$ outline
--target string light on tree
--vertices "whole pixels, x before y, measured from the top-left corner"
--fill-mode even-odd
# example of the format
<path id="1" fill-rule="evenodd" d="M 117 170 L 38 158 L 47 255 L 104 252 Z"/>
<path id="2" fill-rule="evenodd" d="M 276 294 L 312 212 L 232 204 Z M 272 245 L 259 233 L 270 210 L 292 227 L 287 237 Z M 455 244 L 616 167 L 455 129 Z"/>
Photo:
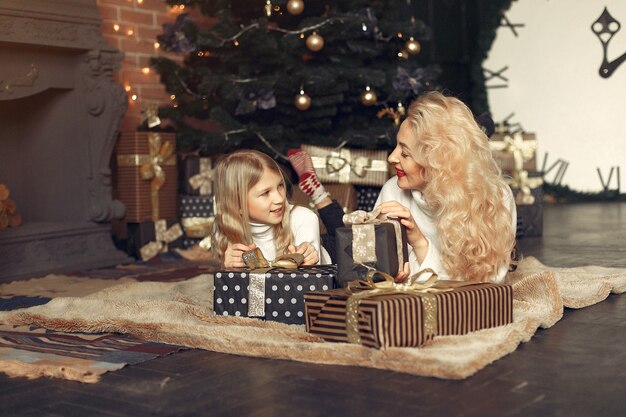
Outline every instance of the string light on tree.
<path id="1" fill-rule="evenodd" d="M 410 38 L 405 44 L 405 50 L 408 54 L 412 55 L 416 55 L 419 54 L 421 50 L 421 46 L 419 42 L 412 37 L 410 37 Z"/>
<path id="2" fill-rule="evenodd" d="M 304 1 L 300 0 L 289 0 L 286 7 L 287 7 L 288 12 L 293 15 L 300 15 L 303 11 L 305 6 Z"/>
<path id="3" fill-rule="evenodd" d="M 306 40 L 306 45 L 308 49 L 314 52 L 320 51 L 324 46 L 324 41 L 323 37 L 319 35 L 315 32 L 313 32 Z"/>
<path id="4" fill-rule="evenodd" d="M 409 58 L 409 54 L 406 50 L 402 50 L 397 53 L 398 58 L 402 59 L 406 59 L 405 60 Z"/>
<path id="5" fill-rule="evenodd" d="M 298 110 L 305 111 L 309 109 L 311 105 L 311 97 L 306 94 L 305 93 L 303 89 L 301 89 L 299 94 L 295 96 L 294 105 Z"/>
<path id="6" fill-rule="evenodd" d="M 271 0 L 266 0 L 265 8 L 265 12 L 267 17 L 271 17 L 272 13 L 272 7 Z"/>
<path id="7" fill-rule="evenodd" d="M 366 86 L 365 90 L 361 93 L 360 99 L 361 103 L 366 106 L 370 106 L 376 104 L 377 100 L 377 97 L 375 93 L 371 88 L 370 86 Z"/>

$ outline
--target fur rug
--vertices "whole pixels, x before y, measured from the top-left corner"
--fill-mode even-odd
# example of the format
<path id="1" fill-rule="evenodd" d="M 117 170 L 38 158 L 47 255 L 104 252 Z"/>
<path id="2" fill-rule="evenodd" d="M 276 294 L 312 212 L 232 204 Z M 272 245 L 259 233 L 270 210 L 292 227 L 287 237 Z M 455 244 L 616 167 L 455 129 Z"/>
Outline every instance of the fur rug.
<path id="1" fill-rule="evenodd" d="M 58 297 L 44 305 L 0 313 L 0 324 L 37 326 L 59 331 L 76 332 L 113 332 L 126 333 L 146 340 L 241 355 L 337 365 L 361 366 L 449 379 L 462 379 L 470 376 L 490 363 L 514 351 L 520 343 L 528 341 L 539 327 L 549 328 L 562 318 L 563 307 L 580 308 L 603 301 L 611 292 L 622 293 L 626 291 L 626 269 L 596 267 L 562 268 L 549 268 L 533 258 L 527 258 L 520 263 L 516 272 L 510 274 L 507 278 L 514 288 L 514 322 L 506 326 L 484 330 L 461 336 L 441 336 L 421 348 L 391 348 L 384 350 L 376 350 L 356 345 L 328 343 L 306 333 L 304 327 L 239 317 L 215 316 L 212 312 L 213 275 L 203 274 L 185 281 L 172 283 L 150 282 L 127 283 L 107 288 L 83 297 Z M 0 361 L 0 372 L 4 366 Z"/>

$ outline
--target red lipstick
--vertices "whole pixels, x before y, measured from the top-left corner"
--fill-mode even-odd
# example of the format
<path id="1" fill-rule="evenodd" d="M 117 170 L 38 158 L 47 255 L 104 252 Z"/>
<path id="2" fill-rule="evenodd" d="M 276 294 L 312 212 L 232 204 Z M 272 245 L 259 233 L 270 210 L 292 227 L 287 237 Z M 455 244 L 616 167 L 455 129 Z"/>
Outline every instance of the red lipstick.
<path id="1" fill-rule="evenodd" d="M 396 169 L 396 173 L 399 178 L 402 177 L 404 177 L 406 175 L 404 171 L 397 168 L 394 169 Z"/>

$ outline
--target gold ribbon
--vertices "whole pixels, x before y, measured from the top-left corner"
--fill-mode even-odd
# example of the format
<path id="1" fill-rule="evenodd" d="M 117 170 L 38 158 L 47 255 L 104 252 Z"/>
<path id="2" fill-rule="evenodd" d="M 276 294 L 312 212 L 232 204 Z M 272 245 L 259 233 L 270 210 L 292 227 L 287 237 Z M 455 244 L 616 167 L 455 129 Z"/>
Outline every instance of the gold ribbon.
<path id="1" fill-rule="evenodd" d="M 147 122 L 148 128 L 152 128 L 157 126 L 162 122 L 158 116 L 158 105 L 153 103 L 148 105 L 141 111 L 141 119 L 140 123 Z"/>
<path id="2" fill-rule="evenodd" d="M 267 272 L 275 268 L 279 268 L 296 269 L 304 260 L 303 255 L 298 253 L 288 254 L 283 255 L 271 262 L 266 260 L 262 252 L 258 247 L 242 254 L 243 260 L 247 267 L 251 270 L 249 275 L 248 312 L 249 317 L 265 317 L 265 284 Z"/>
<path id="3" fill-rule="evenodd" d="M 361 340 L 359 331 L 358 308 L 363 299 L 386 294 L 411 294 L 420 297 L 423 305 L 423 333 L 426 338 L 430 338 L 437 334 L 437 321 L 438 307 L 436 298 L 434 294 L 452 291 L 456 288 L 481 284 L 472 282 L 452 281 L 438 281 L 438 276 L 434 270 L 428 268 L 418 272 L 410 277 L 403 283 L 396 283 L 392 275 L 376 270 L 370 270 L 364 280 L 351 281 L 345 291 L 351 294 L 347 301 L 346 310 L 346 329 L 349 342 L 360 344 Z M 418 282 L 419 277 L 425 273 L 432 273 L 426 282 Z M 380 276 L 385 279 L 380 282 L 374 282 L 374 278 Z M 352 290 L 361 290 L 353 294 Z"/>
<path id="4" fill-rule="evenodd" d="M 166 220 L 159 220 L 155 222 L 155 241 L 150 242 L 142 247 L 140 250 L 141 257 L 143 261 L 147 261 L 155 256 L 159 253 L 168 251 L 168 244 L 174 241 L 184 234 L 178 222 L 168 229 L 167 226 Z"/>
<path id="5" fill-rule="evenodd" d="M 514 172 L 518 172 L 523 170 L 523 163 L 531 159 L 535 153 L 537 144 L 535 139 L 528 140 L 524 140 L 521 132 L 517 132 L 512 136 L 506 135 L 502 141 L 490 141 L 489 144 L 492 151 L 504 151 L 512 154 L 514 159 Z"/>
<path id="6" fill-rule="evenodd" d="M 176 165 L 173 141 L 166 141 L 162 143 L 160 134 L 153 132 L 149 132 L 148 136 L 149 148 L 149 154 L 141 154 L 119 155 L 117 157 L 118 166 L 140 166 L 140 175 L 143 180 L 151 180 L 151 191 L 152 219 L 155 223 L 159 218 L 159 191 L 165 182 L 166 176 L 162 166 L 167 165 Z"/>
<path id="7" fill-rule="evenodd" d="M 506 180 L 509 185 L 520 190 L 516 193 L 515 200 L 516 204 L 521 205 L 532 205 L 535 201 L 535 199 L 531 192 L 531 189 L 543 185 L 543 180 L 541 177 L 529 178 L 526 170 L 513 172 L 513 177 Z"/>
<path id="8" fill-rule="evenodd" d="M 190 177 L 188 181 L 191 187 L 195 190 L 199 190 L 199 195 L 210 195 L 212 192 L 212 181 L 213 179 L 212 162 L 210 158 L 199 158 L 199 173 Z"/>
<path id="9" fill-rule="evenodd" d="M 388 169 L 386 160 L 373 160 L 365 156 L 360 156 L 353 158 L 351 154 L 351 149 L 342 148 L 340 149 L 331 149 L 325 157 L 315 156 L 311 157 L 315 169 L 325 169 L 329 175 L 337 175 L 339 183 L 349 183 L 351 172 L 361 178 L 365 177 L 369 171 L 382 172 L 387 172 Z"/>
<path id="10" fill-rule="evenodd" d="M 186 236 L 190 238 L 201 239 L 210 236 L 212 232 L 213 228 L 214 221 L 215 219 L 213 215 L 209 217 L 194 217 L 182 218 L 181 221 Z"/>
<path id="11" fill-rule="evenodd" d="M 401 228 L 400 222 L 396 220 L 390 220 L 387 216 L 380 213 L 379 207 L 371 212 L 359 210 L 343 215 L 343 221 L 346 226 L 351 226 L 353 235 L 352 248 L 353 259 L 355 263 L 360 264 L 374 263 L 377 261 L 376 252 L 375 225 L 385 223 L 389 223 L 393 225 L 395 231 L 396 243 L 396 248 L 399 268 L 402 268 L 405 262 L 403 250 L 403 246 Z"/>

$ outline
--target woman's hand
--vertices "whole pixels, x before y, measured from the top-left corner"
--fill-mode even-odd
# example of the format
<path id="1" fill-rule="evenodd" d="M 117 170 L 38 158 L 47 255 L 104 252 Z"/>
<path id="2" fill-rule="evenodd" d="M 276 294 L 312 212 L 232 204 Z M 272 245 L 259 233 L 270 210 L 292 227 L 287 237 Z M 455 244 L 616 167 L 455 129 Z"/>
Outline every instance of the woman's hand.
<path id="1" fill-rule="evenodd" d="M 224 267 L 228 269 L 231 268 L 241 268 L 246 266 L 241 255 L 245 252 L 256 248 L 256 244 L 245 245 L 240 243 L 235 243 L 233 244 L 229 243 L 225 252 L 224 257 Z"/>
<path id="2" fill-rule="evenodd" d="M 319 260 L 319 255 L 315 247 L 308 242 L 304 242 L 297 246 L 297 247 L 293 245 L 289 245 L 288 249 L 288 253 L 299 253 L 303 255 L 304 259 L 302 265 L 306 266 L 311 265 L 316 265 Z"/>
<path id="3" fill-rule="evenodd" d="M 385 214 L 390 217 L 396 217 L 400 220 L 401 224 L 405 226 L 407 230 L 407 239 L 409 244 L 414 250 L 418 248 L 426 247 L 428 246 L 428 242 L 417 225 L 409 209 L 396 201 L 386 201 L 377 206 L 381 208 L 381 213 Z"/>
<path id="4" fill-rule="evenodd" d="M 403 270 L 399 270 L 397 274 L 394 278 L 395 282 L 397 283 L 401 283 L 405 282 L 410 275 L 410 267 L 408 262 L 406 262 L 405 261 Z"/>

